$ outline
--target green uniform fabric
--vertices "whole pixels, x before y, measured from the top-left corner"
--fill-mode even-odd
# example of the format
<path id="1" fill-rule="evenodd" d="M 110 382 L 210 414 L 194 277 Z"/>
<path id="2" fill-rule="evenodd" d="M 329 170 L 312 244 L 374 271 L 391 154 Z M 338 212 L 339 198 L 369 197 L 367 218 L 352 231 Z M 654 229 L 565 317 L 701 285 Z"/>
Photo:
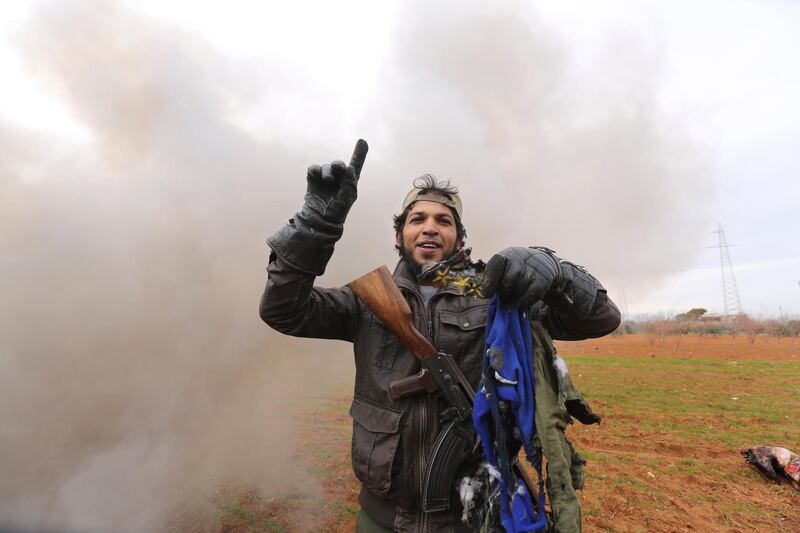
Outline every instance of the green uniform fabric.
<path id="1" fill-rule="evenodd" d="M 362 509 L 359 513 L 356 523 L 355 533 L 393 533 L 389 530 L 384 528 L 372 520 L 366 512 Z"/>
<path id="2" fill-rule="evenodd" d="M 538 435 L 547 464 L 546 488 L 553 515 L 553 529 L 560 533 L 575 533 L 581 531 L 581 517 L 579 501 L 576 490 L 583 486 L 583 461 L 573 450 L 564 433 L 567 426 L 570 422 L 570 416 L 564 403 L 565 391 L 559 385 L 569 378 L 568 374 L 560 374 L 554 365 L 555 353 L 551 338 L 540 325 L 534 322 L 532 330 L 534 335 L 534 354 L 533 358 L 536 402 L 535 418 Z M 570 381 L 567 387 L 579 395 Z"/>

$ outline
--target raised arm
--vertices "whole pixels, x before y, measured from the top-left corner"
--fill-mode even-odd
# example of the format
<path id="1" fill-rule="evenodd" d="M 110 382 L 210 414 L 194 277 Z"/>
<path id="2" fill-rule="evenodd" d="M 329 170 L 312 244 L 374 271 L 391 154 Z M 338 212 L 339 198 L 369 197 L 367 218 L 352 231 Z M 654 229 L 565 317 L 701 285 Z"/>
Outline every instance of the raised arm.
<path id="1" fill-rule="evenodd" d="M 357 184 L 368 148 L 365 141 L 359 139 L 349 165 L 338 160 L 326 165 L 312 165 L 307 171 L 307 190 L 303 207 L 287 224 L 266 241 L 272 250 L 268 269 L 268 281 L 260 303 L 260 316 L 271 327 L 288 335 L 350 340 L 359 315 L 359 305 L 349 288 L 325 289 L 313 287 L 315 277 L 323 274 L 332 255 L 335 244 L 342 235 L 346 217 L 357 196 Z"/>
<path id="2" fill-rule="evenodd" d="M 313 286 L 315 276 L 295 269 L 273 254 L 268 269 L 268 279 L 260 304 L 260 317 L 276 331 L 292 336 L 322 338 L 352 341 L 353 334 L 358 325 L 360 310 L 358 302 L 349 288 L 321 288 Z"/>

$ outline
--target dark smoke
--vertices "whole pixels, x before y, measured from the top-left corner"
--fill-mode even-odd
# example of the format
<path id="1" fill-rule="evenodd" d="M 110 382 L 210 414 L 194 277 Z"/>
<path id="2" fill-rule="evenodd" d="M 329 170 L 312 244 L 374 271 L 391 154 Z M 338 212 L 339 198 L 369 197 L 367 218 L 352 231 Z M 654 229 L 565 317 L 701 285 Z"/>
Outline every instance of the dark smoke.
<path id="1" fill-rule="evenodd" d="M 4 252 L 0 267 L 1 383 L 6 400 L 0 406 L 0 524 L 141 531 L 157 528 L 174 504 L 234 479 L 273 495 L 295 485 L 310 493 L 316 490 L 311 477 L 290 459 L 296 451 L 292 428 L 283 415 L 302 389 L 310 401 L 331 385 L 347 383 L 352 367 L 345 345 L 304 341 L 281 338 L 259 323 L 256 307 L 263 286 L 266 251 L 262 241 L 301 205 L 305 165 L 347 155 L 357 134 L 371 141 L 359 198 L 324 283 L 339 284 L 394 258 L 391 219 L 413 178 L 427 171 L 455 179 L 462 191 L 469 241 L 484 258 L 503 245 L 545 244 L 591 268 L 611 286 L 645 287 L 686 266 L 699 240 L 693 228 L 704 221 L 708 183 L 699 153 L 682 140 L 681 131 L 658 107 L 658 57 L 614 41 L 597 56 L 609 66 L 599 80 L 577 67 L 563 38 L 540 23 L 535 13 L 517 7 L 485 14 L 478 4 L 411 3 L 397 16 L 391 55 L 380 68 L 373 99 L 365 103 L 352 138 L 325 138 L 318 132 L 292 137 L 273 130 L 258 138 L 236 126 L 233 116 L 253 106 L 286 105 L 268 98 L 298 80 L 249 71 L 251 65 L 226 58 L 204 41 L 159 21 L 106 2 L 52 2 L 35 10 L 20 42 L 20 54 L 30 72 L 91 132 L 91 143 L 81 145 L 0 122 L 0 243 Z"/>

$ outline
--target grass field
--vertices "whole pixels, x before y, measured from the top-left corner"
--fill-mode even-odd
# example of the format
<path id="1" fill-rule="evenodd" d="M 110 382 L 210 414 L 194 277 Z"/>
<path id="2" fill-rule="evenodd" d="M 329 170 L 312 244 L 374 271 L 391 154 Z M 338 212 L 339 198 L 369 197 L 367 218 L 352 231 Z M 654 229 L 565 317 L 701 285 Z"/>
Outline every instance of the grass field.
<path id="1" fill-rule="evenodd" d="M 658 341 L 637 335 L 556 345 L 567 361 L 574 381 L 604 419 L 599 426 L 572 425 L 567 435 L 588 461 L 586 486 L 581 493 L 584 531 L 657 532 L 686 531 L 800 531 L 800 492 L 788 486 L 768 483 L 739 456 L 740 448 L 769 443 L 800 451 L 800 343 L 796 339 L 729 337 L 668 337 Z M 213 516 L 183 530 L 224 531 L 308 531 L 353 532 L 358 485 L 350 469 L 349 448 L 350 444 L 349 391 L 342 390 L 319 399 L 315 407 L 303 411 L 298 428 L 304 448 L 311 451 L 311 470 L 321 483 L 323 495 L 311 498 L 289 495 L 263 502 L 255 493 L 232 487 L 222 491 Z"/>

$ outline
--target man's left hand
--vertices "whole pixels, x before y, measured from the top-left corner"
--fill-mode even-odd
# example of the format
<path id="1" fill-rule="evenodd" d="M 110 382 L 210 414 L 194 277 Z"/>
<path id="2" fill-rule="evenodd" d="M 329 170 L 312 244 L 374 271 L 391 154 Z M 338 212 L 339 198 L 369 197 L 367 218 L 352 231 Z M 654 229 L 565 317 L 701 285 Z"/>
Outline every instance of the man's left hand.
<path id="1" fill-rule="evenodd" d="M 502 299 L 513 303 L 518 308 L 525 309 L 542 299 L 552 287 L 561 281 L 561 271 L 559 261 L 551 252 L 539 248 L 509 247 L 494 255 L 487 263 L 481 288 L 484 295 L 490 297 L 496 294 Z"/>

